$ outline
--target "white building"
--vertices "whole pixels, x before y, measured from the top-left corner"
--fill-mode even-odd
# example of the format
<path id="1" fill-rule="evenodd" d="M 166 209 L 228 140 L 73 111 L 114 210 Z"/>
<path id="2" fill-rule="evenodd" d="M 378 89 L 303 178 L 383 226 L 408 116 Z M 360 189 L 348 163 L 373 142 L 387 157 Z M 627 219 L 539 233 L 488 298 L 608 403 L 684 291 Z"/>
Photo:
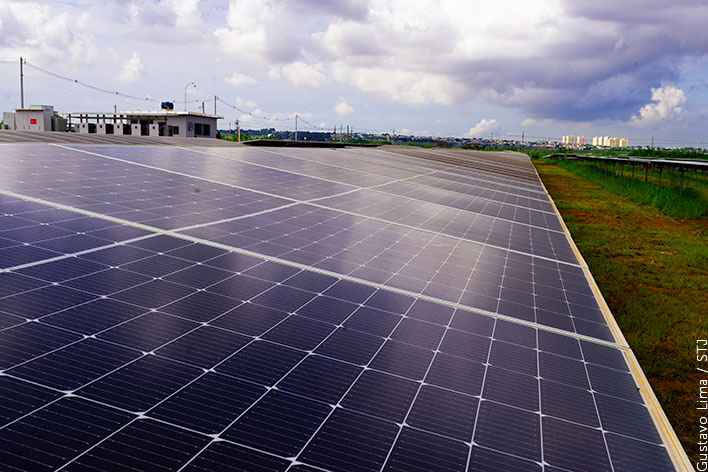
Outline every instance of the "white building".
<path id="1" fill-rule="evenodd" d="M 583 146 L 588 144 L 588 136 L 582 136 L 568 135 L 562 137 L 562 144 L 569 146 Z"/>
<path id="2" fill-rule="evenodd" d="M 599 147 L 620 147 L 620 148 L 628 146 L 628 141 L 626 138 L 603 136 L 597 136 L 593 137 L 592 144 Z"/>
<path id="3" fill-rule="evenodd" d="M 32 105 L 28 108 L 24 109 L 16 109 L 15 112 L 3 112 L 3 129 L 22 131 L 67 131 L 67 121 L 54 111 L 53 106 L 43 105 Z"/>
<path id="4" fill-rule="evenodd" d="M 69 127 L 80 133 L 156 136 L 203 137 L 215 138 L 217 131 L 217 120 L 224 117 L 187 111 L 179 111 L 163 109 L 158 111 L 129 111 L 110 113 L 72 113 L 68 115 Z"/>

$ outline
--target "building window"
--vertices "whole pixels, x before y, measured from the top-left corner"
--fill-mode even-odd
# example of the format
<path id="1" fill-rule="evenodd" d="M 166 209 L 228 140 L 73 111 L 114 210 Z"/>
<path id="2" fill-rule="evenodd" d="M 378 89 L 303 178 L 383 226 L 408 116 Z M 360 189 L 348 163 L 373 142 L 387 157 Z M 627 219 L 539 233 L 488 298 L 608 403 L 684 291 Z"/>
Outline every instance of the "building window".
<path id="1" fill-rule="evenodd" d="M 202 135 L 202 124 L 199 123 L 195 123 L 195 129 L 194 134 L 197 135 Z"/>
<path id="2" fill-rule="evenodd" d="M 210 125 L 208 124 L 204 124 L 203 127 L 203 135 L 208 136 L 210 136 Z"/>

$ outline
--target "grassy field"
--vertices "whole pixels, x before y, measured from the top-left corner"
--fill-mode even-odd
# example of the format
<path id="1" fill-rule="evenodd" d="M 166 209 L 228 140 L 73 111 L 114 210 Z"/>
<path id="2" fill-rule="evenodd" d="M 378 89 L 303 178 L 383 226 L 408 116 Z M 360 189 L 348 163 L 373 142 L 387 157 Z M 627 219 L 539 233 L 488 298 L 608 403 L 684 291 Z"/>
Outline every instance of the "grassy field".
<path id="1" fill-rule="evenodd" d="M 535 165 L 543 181 L 554 200 L 613 313 L 638 359 L 678 436 L 692 460 L 697 460 L 698 413 L 695 407 L 699 386 L 696 367 L 695 348 L 696 339 L 705 339 L 708 335 L 708 218 L 679 218 L 672 216 L 649 204 L 642 203 L 632 194 L 623 194 L 612 184 L 603 181 L 604 176 L 589 177 L 553 163 L 536 160 Z"/>

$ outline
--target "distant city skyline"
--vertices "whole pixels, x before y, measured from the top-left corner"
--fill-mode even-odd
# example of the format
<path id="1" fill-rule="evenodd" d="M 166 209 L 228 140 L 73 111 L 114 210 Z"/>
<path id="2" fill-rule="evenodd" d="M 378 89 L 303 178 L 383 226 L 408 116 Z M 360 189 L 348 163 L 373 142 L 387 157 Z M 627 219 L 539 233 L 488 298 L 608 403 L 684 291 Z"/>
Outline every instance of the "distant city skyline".
<path id="1" fill-rule="evenodd" d="M 299 114 L 298 128 L 312 131 L 350 125 L 355 130 L 417 135 L 518 139 L 561 141 L 563 135 L 624 136 L 631 144 L 670 147 L 708 147 L 708 64 L 702 59 L 708 51 L 708 33 L 704 26 L 708 5 L 693 1 L 631 0 L 624 2 L 566 0 L 477 2 L 461 1 L 346 0 L 329 2 L 310 0 L 104 0 L 40 1 L 4 0 L 0 15 L 0 112 L 20 107 L 19 56 L 26 58 L 24 89 L 25 104 L 46 104 L 63 113 L 158 109 L 160 101 L 174 101 L 177 109 L 187 108 L 212 112 L 216 95 L 221 129 L 238 120 L 244 128 L 294 129 L 294 115 Z M 107 93 L 78 84 L 74 80 L 123 95 Z"/>

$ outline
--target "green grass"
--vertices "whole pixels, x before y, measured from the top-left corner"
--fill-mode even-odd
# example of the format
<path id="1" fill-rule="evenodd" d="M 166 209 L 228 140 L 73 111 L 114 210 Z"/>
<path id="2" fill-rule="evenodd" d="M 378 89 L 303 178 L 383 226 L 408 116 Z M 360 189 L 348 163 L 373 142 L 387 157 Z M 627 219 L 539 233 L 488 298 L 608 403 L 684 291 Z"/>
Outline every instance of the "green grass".
<path id="1" fill-rule="evenodd" d="M 698 459 L 697 436 L 698 413 L 694 405 L 699 379 L 694 356 L 696 339 L 705 339 L 708 333 L 708 221 L 705 217 L 690 219 L 670 216 L 650 205 L 639 202 L 629 194 L 619 194 L 607 181 L 615 178 L 577 173 L 574 169 L 537 159 L 534 164 L 555 202 L 627 340 L 635 353 L 662 406 L 688 454 L 694 460 Z"/>
<path id="2" fill-rule="evenodd" d="M 651 206 L 670 216 L 681 218 L 697 218 L 708 215 L 708 196 L 698 188 L 706 186 L 705 182 L 691 175 L 684 178 L 684 185 L 682 193 L 676 182 L 671 182 L 668 171 L 664 173 L 663 185 L 659 187 L 657 177 L 653 175 L 650 182 L 644 182 L 644 172 L 638 170 L 632 178 L 631 170 L 623 169 L 603 163 L 597 165 L 590 162 L 571 160 L 548 160 L 557 164 L 561 167 L 600 185 L 605 189 L 617 195 L 630 198 L 638 203 Z"/>

